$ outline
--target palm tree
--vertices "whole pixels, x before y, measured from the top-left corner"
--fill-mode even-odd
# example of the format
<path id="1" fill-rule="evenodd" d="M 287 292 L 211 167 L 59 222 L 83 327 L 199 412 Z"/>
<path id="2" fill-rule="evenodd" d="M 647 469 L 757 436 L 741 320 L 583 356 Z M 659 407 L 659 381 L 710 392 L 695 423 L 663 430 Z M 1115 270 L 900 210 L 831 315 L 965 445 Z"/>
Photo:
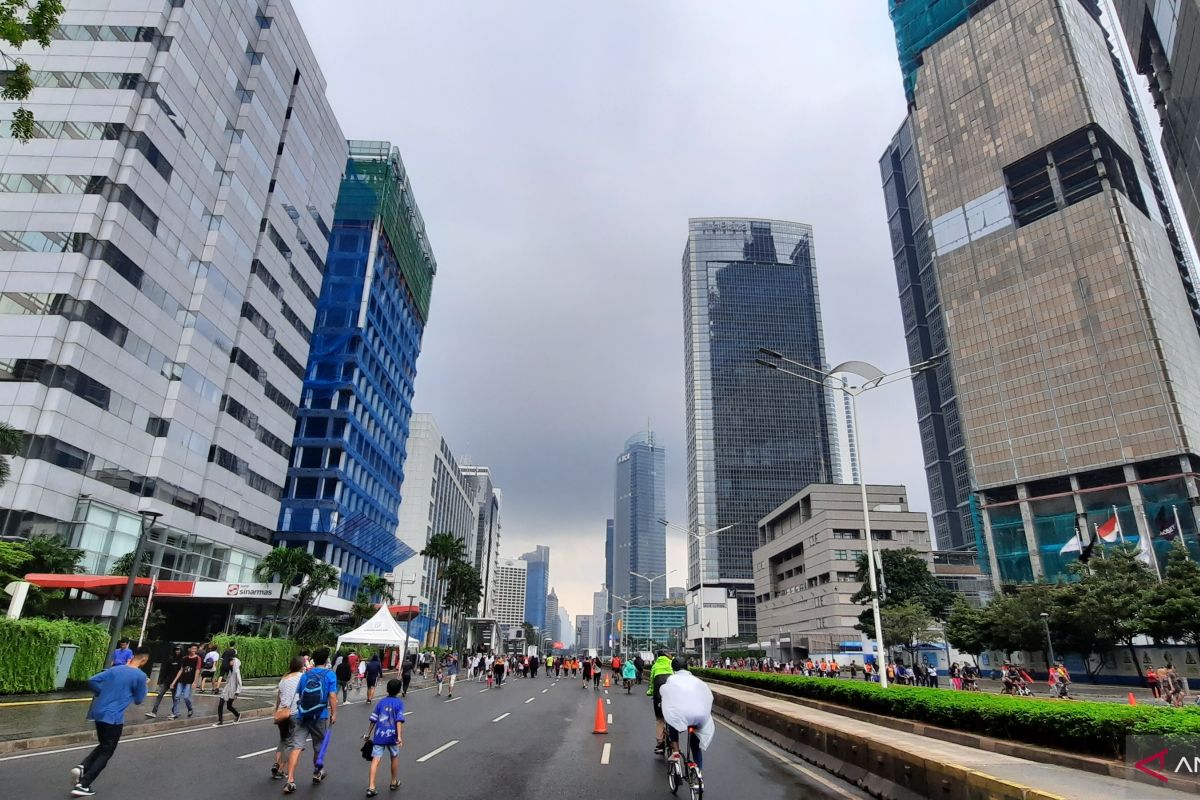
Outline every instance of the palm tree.
<path id="1" fill-rule="evenodd" d="M 282 603 L 285 593 L 291 588 L 304 576 L 309 573 L 315 561 L 314 557 L 302 548 L 276 547 L 264 556 L 254 569 L 254 576 L 260 580 L 269 581 L 273 576 L 281 585 L 274 612 L 276 622 L 280 616 Z"/>
<path id="2" fill-rule="evenodd" d="M 381 575 L 372 573 L 362 576 L 359 585 L 359 593 L 364 595 L 372 601 L 383 603 L 392 601 L 394 597 L 391 587 L 391 583 Z"/>
<path id="3" fill-rule="evenodd" d="M 22 451 L 24 444 L 24 433 L 0 421 L 0 486 L 6 483 L 10 475 L 10 468 L 9 457 L 17 455 Z"/>
<path id="4" fill-rule="evenodd" d="M 476 608 L 482 596 L 482 582 L 478 572 L 474 567 L 461 560 L 455 560 L 449 564 L 446 571 L 447 579 L 446 606 L 452 610 L 454 623 L 451 629 L 457 634 L 461 634 L 461 619 L 468 609 Z"/>
<path id="5" fill-rule="evenodd" d="M 435 589 L 432 593 L 430 608 L 438 625 L 434 625 L 435 637 L 432 644 L 437 645 L 440 640 L 440 623 L 442 606 L 444 602 L 445 575 L 447 566 L 453 561 L 461 561 L 465 556 L 465 544 L 451 533 L 432 534 L 420 555 L 432 559 L 437 567 Z"/>

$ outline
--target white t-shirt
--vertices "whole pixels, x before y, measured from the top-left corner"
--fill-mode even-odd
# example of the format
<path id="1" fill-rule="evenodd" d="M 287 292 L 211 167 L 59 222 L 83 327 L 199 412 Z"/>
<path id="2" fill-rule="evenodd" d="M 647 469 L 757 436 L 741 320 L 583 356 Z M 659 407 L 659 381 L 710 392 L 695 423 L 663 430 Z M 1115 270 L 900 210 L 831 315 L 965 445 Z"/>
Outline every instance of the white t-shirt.
<path id="1" fill-rule="evenodd" d="M 204 659 L 204 669 L 209 670 L 213 669 L 215 664 L 220 657 L 217 651 L 213 650 L 205 654 Z"/>
<path id="2" fill-rule="evenodd" d="M 282 708 L 292 708 L 296 705 L 300 680 L 302 673 L 282 677 L 278 684 L 279 700 L 279 706 Z"/>

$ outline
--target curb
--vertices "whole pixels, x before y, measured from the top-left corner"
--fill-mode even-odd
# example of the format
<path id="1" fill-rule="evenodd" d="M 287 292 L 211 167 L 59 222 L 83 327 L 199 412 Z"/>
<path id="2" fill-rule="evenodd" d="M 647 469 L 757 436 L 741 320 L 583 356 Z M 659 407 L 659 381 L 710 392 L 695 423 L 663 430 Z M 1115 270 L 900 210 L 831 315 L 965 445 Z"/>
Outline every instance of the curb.
<path id="1" fill-rule="evenodd" d="M 1031 745 L 945 728 L 922 722 L 891 717 L 850 707 L 711 678 L 706 678 L 709 683 L 761 695 L 891 729 L 920 735 L 939 740 L 1035 762 L 1063 766 L 1098 775 L 1117 778 L 1126 778 L 1128 770 L 1123 762 Z"/>
<path id="2" fill-rule="evenodd" d="M 738 726 L 863 789 L 872 795 L 890 800 L 911 800 L 934 797 L 950 800 L 1065 800 L 1061 796 L 952 763 L 930 761 L 882 741 L 840 731 L 812 721 L 792 717 L 719 692 L 715 693 L 714 710 Z"/>
<path id="3" fill-rule="evenodd" d="M 0 756 L 8 755 L 47 748 L 55 748 L 95 742 L 95 731 L 81 731 L 72 733 L 60 734 L 14 740 L 0 741 Z M 213 726 L 212 716 L 198 718 L 169 721 L 128 724 L 123 729 L 122 738 L 126 739 L 162 732 Z M 273 708 L 248 709 L 240 714 L 242 718 L 256 719 L 273 715 Z"/>

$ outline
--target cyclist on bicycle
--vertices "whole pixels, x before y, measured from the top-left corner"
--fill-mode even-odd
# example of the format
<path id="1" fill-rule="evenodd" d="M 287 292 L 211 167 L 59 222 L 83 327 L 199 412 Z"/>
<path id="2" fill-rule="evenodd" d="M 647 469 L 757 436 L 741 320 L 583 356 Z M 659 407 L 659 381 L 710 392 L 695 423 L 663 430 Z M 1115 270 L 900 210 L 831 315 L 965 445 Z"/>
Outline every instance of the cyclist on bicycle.
<path id="1" fill-rule="evenodd" d="M 622 666 L 622 678 L 627 695 L 631 693 L 631 687 L 637 676 L 637 669 L 632 661 L 626 660 Z"/>
<path id="2" fill-rule="evenodd" d="M 662 686 L 672 673 L 672 661 L 663 650 L 657 650 L 656 657 L 651 668 L 649 684 L 645 695 L 652 697 L 656 724 L 656 736 L 654 750 L 654 754 L 662 754 L 665 729 L 660 691 Z"/>
<path id="3" fill-rule="evenodd" d="M 712 714 L 713 695 L 708 686 L 689 672 L 686 659 L 676 658 L 672 664 L 674 672 L 664 683 L 661 690 L 663 716 L 669 727 L 668 734 L 672 749 L 671 760 L 680 759 L 679 736 L 690 731 L 689 738 L 690 761 L 702 770 L 702 751 L 710 745 L 715 729 Z"/>

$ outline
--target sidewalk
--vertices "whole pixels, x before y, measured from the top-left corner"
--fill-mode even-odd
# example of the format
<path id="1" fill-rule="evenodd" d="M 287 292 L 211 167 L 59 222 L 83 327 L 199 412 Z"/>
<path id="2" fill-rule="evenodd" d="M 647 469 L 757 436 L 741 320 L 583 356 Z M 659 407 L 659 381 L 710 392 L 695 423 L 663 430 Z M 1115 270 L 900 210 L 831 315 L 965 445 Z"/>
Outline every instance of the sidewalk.
<path id="1" fill-rule="evenodd" d="M 855 783 L 885 790 L 885 796 L 923 796 L 901 787 L 899 795 L 888 791 L 903 783 L 932 790 L 940 784 L 944 796 L 1079 800 L 1134 800 L 1181 800 L 1189 794 L 1052 764 L 1041 763 L 877 725 L 792 702 L 728 686 L 709 683 L 717 700 L 717 710 L 751 731 Z"/>
<path id="2" fill-rule="evenodd" d="M 0 701 L 0 752 L 11 750 L 17 741 L 78 734 L 91 734 L 95 727 L 85 718 L 93 695 L 85 690 L 28 695 L 5 696 Z M 150 719 L 144 716 L 152 707 L 157 694 L 157 686 L 152 685 L 144 703 L 140 706 L 130 705 L 125 714 L 125 735 L 173 729 L 202 721 L 209 723 L 216 721 L 217 696 L 207 693 L 193 695 L 194 718 L 188 720 L 183 702 L 179 704 L 180 719 L 170 722 L 167 717 L 171 710 L 171 693 L 164 694 L 156 719 Z M 239 713 L 261 711 L 273 707 L 278 677 L 249 679 L 245 682 L 236 703 Z M 366 691 L 350 693 L 350 701 L 365 701 Z M 419 688 L 430 683 L 431 679 L 421 681 L 415 674 L 411 688 Z M 390 672 L 383 675 L 380 682 L 381 687 L 398 673 Z M 381 697 L 386 693 L 379 687 L 376 696 Z"/>

